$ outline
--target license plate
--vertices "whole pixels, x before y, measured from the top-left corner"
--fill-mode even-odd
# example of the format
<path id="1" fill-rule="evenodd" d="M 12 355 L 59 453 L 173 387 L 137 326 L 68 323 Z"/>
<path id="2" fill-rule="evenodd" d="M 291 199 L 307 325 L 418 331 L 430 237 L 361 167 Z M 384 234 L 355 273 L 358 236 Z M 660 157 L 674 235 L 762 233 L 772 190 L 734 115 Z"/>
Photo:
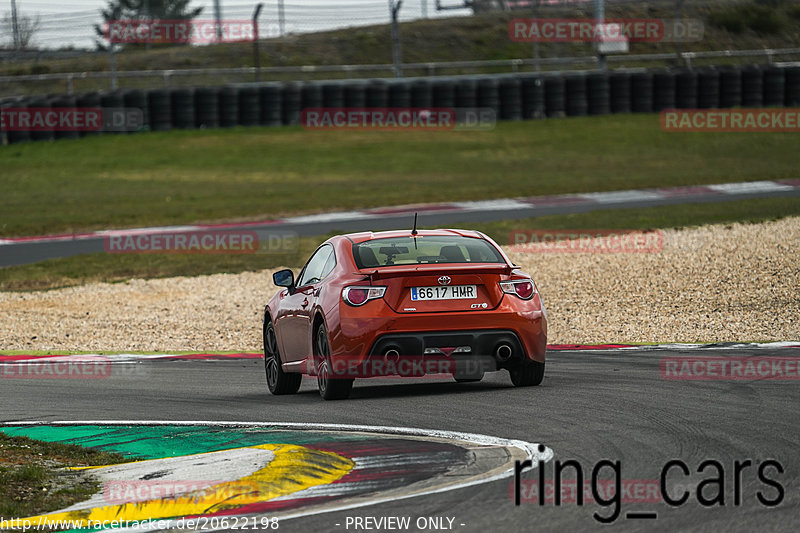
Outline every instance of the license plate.
<path id="1" fill-rule="evenodd" d="M 477 298 L 477 290 L 476 285 L 456 285 L 452 286 L 411 287 L 411 301 L 430 300 L 472 299 Z"/>

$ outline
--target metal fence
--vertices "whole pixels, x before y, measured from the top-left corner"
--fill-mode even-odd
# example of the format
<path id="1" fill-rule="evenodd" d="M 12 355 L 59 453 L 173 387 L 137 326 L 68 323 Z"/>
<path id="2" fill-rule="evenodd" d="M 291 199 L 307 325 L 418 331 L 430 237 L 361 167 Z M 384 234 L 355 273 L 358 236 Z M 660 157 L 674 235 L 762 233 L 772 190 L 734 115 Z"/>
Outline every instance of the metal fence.
<path id="1" fill-rule="evenodd" d="M 259 19 L 259 31 L 263 39 L 304 34 L 343 28 L 387 24 L 391 20 L 388 0 L 226 0 L 221 3 L 221 19 L 251 19 L 257 4 L 263 4 Z M 0 10 L 0 61 L 29 57 L 50 58 L 64 56 L 73 57 L 79 51 L 87 53 L 96 48 L 96 44 L 107 44 L 96 32 L 95 27 L 103 23 L 100 9 L 70 9 L 75 4 L 19 0 L 17 4 L 17 16 L 20 27 L 32 27 L 30 37 L 20 52 L 13 51 L 11 11 Z M 531 16 L 533 7 L 544 10 L 581 6 L 590 15 L 594 0 L 403 0 L 399 15 L 400 22 L 422 19 L 473 15 L 475 11 L 488 11 L 480 6 L 496 6 L 491 11 L 506 11 L 523 16 Z M 733 5 L 747 0 L 648 0 L 647 7 L 692 9 Z M 202 9 L 198 18 L 211 19 L 215 18 L 214 0 L 193 0 L 188 7 Z M 609 6 L 643 5 L 642 0 L 603 0 Z"/>
<path id="2" fill-rule="evenodd" d="M 241 49 L 224 61 L 215 61 L 213 65 L 257 65 L 225 68 L 182 68 L 204 58 L 177 54 L 164 61 L 167 53 L 160 53 L 158 65 L 145 69 L 141 61 L 118 70 L 114 54 L 96 49 L 95 44 L 105 44 L 94 28 L 103 22 L 100 10 L 66 11 L 55 3 L 36 8 L 19 1 L 18 17 L 37 17 L 39 26 L 28 49 L 14 50 L 1 47 L 10 42 L 8 26 L 0 22 L 0 65 L 0 96 L 57 92 L 93 91 L 129 87 L 143 88 L 243 82 L 270 79 L 276 80 L 390 76 L 401 73 L 406 76 L 423 76 L 526 71 L 530 69 L 561 70 L 602 67 L 589 47 L 577 49 L 555 44 L 543 58 L 537 48 L 518 46 L 507 54 L 514 59 L 443 61 L 418 61 L 442 57 L 426 50 L 419 40 L 414 43 L 426 53 L 412 53 L 411 43 L 406 57 L 416 60 L 389 64 L 391 57 L 387 52 L 385 64 L 382 55 L 365 55 L 376 43 L 368 43 L 359 48 L 358 38 L 344 45 L 357 48 L 342 60 L 352 60 L 351 64 L 321 65 L 298 36 L 326 30 L 387 24 L 390 20 L 390 7 L 399 0 L 232 0 L 222 2 L 222 19 L 245 20 L 254 16 L 254 7 L 260 3 L 258 34 L 261 38 L 252 59 Z M 608 55 L 605 60 L 612 66 L 690 66 L 716 60 L 723 62 L 768 62 L 797 59 L 798 48 L 782 48 L 758 50 L 683 51 L 676 45 L 676 51 L 669 53 Z M 400 21 L 439 17 L 471 16 L 477 3 L 460 0 L 403 0 Z M 488 0 L 481 5 L 496 5 L 498 10 L 511 12 L 511 18 L 532 16 L 531 6 L 559 9 L 583 3 L 585 13 L 591 14 L 593 0 Z M 667 8 L 670 14 L 672 7 L 690 8 L 733 5 L 745 0 L 651 0 L 645 5 Z M 203 8 L 199 18 L 210 19 L 215 16 L 212 0 L 195 0 L 189 6 Z M 641 0 L 604 0 L 609 5 L 642 5 Z M 272 56 L 273 65 L 259 68 L 261 55 Z M 281 48 L 281 44 L 294 40 L 303 44 L 294 48 Z M 389 35 L 385 34 L 378 38 L 381 45 L 388 45 Z M 452 54 L 465 59 L 475 59 L 465 54 Z M 300 64 L 304 54 L 309 56 L 305 65 Z M 325 49 L 317 42 L 315 52 Z M 327 34 L 327 38 L 336 39 L 336 35 Z"/>
<path id="3" fill-rule="evenodd" d="M 327 77 L 347 77 L 351 78 L 392 76 L 394 70 L 394 64 L 371 64 L 367 65 L 310 65 L 289 67 L 181 69 L 108 72 L 81 72 L 12 76 L 0 76 L 0 83 L 23 82 L 59 82 L 69 95 L 76 91 L 76 82 L 88 80 L 106 80 L 109 89 L 117 88 L 119 79 L 138 79 L 159 80 L 159 84 L 166 88 L 183 85 L 197 79 L 211 79 L 221 76 L 236 76 L 241 81 L 252 81 L 267 76 L 271 78 L 283 75 L 296 79 L 317 79 Z M 554 67 L 558 70 L 569 70 L 579 67 L 596 68 L 598 61 L 597 56 L 581 56 L 577 57 L 525 58 L 502 60 L 410 63 L 403 64 L 403 71 L 414 75 L 435 76 L 440 74 L 465 71 L 520 72 L 533 69 L 537 66 Z M 669 53 L 618 56 L 610 56 L 605 59 L 611 63 L 654 65 L 667 63 L 691 68 L 699 60 L 733 59 L 762 62 L 771 64 L 778 60 L 800 60 L 800 48 L 784 48 L 786 49 L 732 50 L 697 52 Z"/>

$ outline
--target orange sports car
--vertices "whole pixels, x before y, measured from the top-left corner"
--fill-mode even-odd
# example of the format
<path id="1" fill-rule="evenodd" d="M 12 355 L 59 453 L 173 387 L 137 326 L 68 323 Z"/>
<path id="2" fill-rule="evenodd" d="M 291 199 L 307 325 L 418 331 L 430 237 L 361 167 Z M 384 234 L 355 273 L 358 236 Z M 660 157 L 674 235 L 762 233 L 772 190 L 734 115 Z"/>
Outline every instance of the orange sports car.
<path id="1" fill-rule="evenodd" d="M 392 375 L 415 376 L 450 373 L 458 381 L 480 381 L 486 371 L 508 370 L 514 386 L 540 385 L 544 375 L 546 347 L 546 310 L 532 277 L 516 267 L 494 241 L 480 232 L 450 229 L 413 231 L 364 232 L 331 237 L 313 253 L 296 279 L 289 268 L 275 273 L 272 279 L 281 289 L 264 308 L 263 333 L 267 385 L 272 394 L 292 394 L 298 391 L 303 374 L 316 375 L 320 394 L 326 400 L 348 398 L 355 378 Z"/>

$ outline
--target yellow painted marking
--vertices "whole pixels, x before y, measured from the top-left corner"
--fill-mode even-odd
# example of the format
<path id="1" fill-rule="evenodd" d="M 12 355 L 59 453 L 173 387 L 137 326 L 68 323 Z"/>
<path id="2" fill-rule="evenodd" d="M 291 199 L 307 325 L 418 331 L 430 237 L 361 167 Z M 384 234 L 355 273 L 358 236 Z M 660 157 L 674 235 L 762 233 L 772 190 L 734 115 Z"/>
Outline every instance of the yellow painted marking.
<path id="1" fill-rule="evenodd" d="M 352 470 L 355 464 L 352 460 L 332 452 L 315 450 L 292 444 L 267 444 L 247 447 L 273 451 L 274 458 L 268 465 L 250 475 L 237 480 L 223 483 L 178 496 L 68 512 L 60 512 L 26 518 L 33 523 L 44 523 L 45 518 L 51 522 L 58 520 L 73 520 L 76 527 L 91 527 L 91 523 L 118 520 L 139 521 L 151 519 L 163 519 L 208 514 L 258 502 L 263 502 L 315 486 L 331 483 L 341 478 Z"/>

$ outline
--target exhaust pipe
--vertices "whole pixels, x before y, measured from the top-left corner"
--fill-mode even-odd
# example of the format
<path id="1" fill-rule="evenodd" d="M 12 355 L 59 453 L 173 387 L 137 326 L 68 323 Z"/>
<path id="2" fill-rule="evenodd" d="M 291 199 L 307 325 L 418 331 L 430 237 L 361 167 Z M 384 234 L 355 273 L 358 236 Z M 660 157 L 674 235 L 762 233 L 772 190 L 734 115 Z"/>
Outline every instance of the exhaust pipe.
<path id="1" fill-rule="evenodd" d="M 384 359 L 387 363 L 389 362 L 396 363 L 399 361 L 400 355 L 399 350 L 393 347 L 389 347 L 391 348 L 386 349 L 384 353 Z"/>
<path id="2" fill-rule="evenodd" d="M 503 343 L 498 345 L 495 352 L 495 357 L 500 363 L 508 361 L 511 357 L 513 352 L 512 348 L 509 344 Z"/>

